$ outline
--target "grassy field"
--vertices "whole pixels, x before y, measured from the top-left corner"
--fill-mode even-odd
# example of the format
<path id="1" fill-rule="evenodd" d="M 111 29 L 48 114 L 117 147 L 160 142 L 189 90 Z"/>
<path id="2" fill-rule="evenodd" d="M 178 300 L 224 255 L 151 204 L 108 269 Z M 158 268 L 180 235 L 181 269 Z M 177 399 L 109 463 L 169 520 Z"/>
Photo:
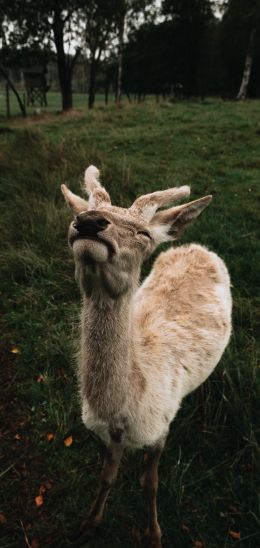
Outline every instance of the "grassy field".
<path id="1" fill-rule="evenodd" d="M 28 115 L 31 115 L 40 110 L 43 113 L 56 113 L 60 111 L 62 107 L 61 94 L 58 92 L 48 92 L 47 95 L 47 107 L 40 107 L 37 105 L 34 107 L 30 106 L 26 108 Z M 88 98 L 87 94 L 79 93 L 73 93 L 73 107 L 76 109 L 87 109 L 87 104 Z M 16 98 L 13 92 L 10 90 L 10 113 L 11 117 L 19 115 L 21 116 L 20 109 Z M 0 118 L 6 118 L 6 96 L 4 88 L 0 88 Z M 105 101 L 104 94 L 96 94 L 96 105 L 104 104 Z M 109 102 L 113 102 L 114 98 L 110 94 L 109 98 Z M 21 99 L 23 100 L 24 93 L 20 92 Z"/>
<path id="2" fill-rule="evenodd" d="M 60 182 L 66 182 L 72 190 L 78 191 L 84 168 L 92 162 L 101 168 L 103 180 L 116 204 L 129 205 L 138 194 L 174 185 L 191 184 L 193 198 L 212 193 L 213 203 L 187 231 L 182 241 L 198 241 L 223 256 L 231 273 L 234 303 L 232 340 L 219 366 L 202 388 L 186 398 L 174 422 L 160 466 L 159 513 L 166 548 L 220 548 L 236 546 L 255 548 L 259 542 L 259 519 L 257 497 L 257 420 L 259 416 L 259 394 L 257 388 L 257 315 L 259 311 L 259 292 L 257 224 L 259 220 L 260 170 L 260 102 L 236 103 L 209 101 L 202 103 L 162 104 L 148 103 L 137 106 L 97 108 L 93 112 L 60 116 L 48 115 L 23 121 L 19 118 L 0 124 L 1 212 L 1 325 L 1 397 L 0 416 L 3 421 L 1 445 L 3 450 L 0 462 L 0 548 L 28 546 L 32 548 L 53 546 L 59 548 L 69 546 L 68 535 L 84 518 L 96 491 L 102 460 L 102 445 L 81 423 L 73 361 L 73 342 L 77 339 L 80 298 L 74 279 L 73 261 L 67 248 L 67 228 L 70 218 L 60 193 Z M 143 455 L 139 452 L 125 455 L 116 487 L 111 494 L 104 521 L 90 547 L 107 548 L 139 546 L 145 522 L 145 507 L 138 479 L 142 471 Z M 143 274 L 151 268 L 152 260 Z"/>

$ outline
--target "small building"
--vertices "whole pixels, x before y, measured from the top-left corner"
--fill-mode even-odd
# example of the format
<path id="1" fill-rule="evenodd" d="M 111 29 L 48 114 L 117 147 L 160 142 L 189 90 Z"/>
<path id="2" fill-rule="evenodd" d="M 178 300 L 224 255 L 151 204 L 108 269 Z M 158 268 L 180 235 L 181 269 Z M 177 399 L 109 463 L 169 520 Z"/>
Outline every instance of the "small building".
<path id="1" fill-rule="evenodd" d="M 23 70 L 24 82 L 26 91 L 27 99 L 27 106 L 36 106 L 37 104 L 41 106 L 47 106 L 47 93 L 50 88 L 50 84 L 47 83 L 47 68 L 38 66 L 39 67 L 33 67 Z"/>

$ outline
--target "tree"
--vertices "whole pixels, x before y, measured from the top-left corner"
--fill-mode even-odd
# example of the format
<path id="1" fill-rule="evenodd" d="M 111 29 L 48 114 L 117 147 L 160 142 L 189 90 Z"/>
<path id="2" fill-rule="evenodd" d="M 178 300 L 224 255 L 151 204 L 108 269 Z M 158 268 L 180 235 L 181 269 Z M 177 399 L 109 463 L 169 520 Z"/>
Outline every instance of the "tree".
<path id="1" fill-rule="evenodd" d="M 105 0 L 90 0 L 82 11 L 84 31 L 83 30 L 84 41 L 89 53 L 89 61 L 90 65 L 89 82 L 88 106 L 90 109 L 94 106 L 96 87 L 96 81 L 97 73 L 105 51 L 113 36 L 115 31 L 115 24 L 116 18 L 115 14 L 116 6 L 116 0 L 108 2 Z"/>
<path id="2" fill-rule="evenodd" d="M 154 0 L 116 0 L 116 20 L 118 39 L 118 68 L 116 92 L 116 103 L 119 105 L 121 101 L 122 87 L 123 61 L 124 37 L 126 27 L 133 29 L 134 25 L 140 18 L 141 13 L 145 19 L 149 18 L 150 20 L 154 17 L 156 12 Z"/>
<path id="3" fill-rule="evenodd" d="M 257 39 L 260 29 L 260 0 L 247 0 L 246 2 L 242 0 L 228 0 L 224 6 L 223 26 L 227 34 L 229 33 L 235 37 L 239 55 L 244 55 L 244 60 L 242 72 L 242 78 L 240 81 L 239 90 L 236 97 L 239 100 L 244 100 L 247 95 L 252 70 L 253 60 L 257 44 Z"/>
<path id="4" fill-rule="evenodd" d="M 8 50 L 6 35 L 7 30 L 6 5 L 6 0 L 0 0 L 0 37 L 2 49 L 1 51 L 0 73 L 4 78 L 8 85 L 12 90 L 15 95 L 22 114 L 25 118 L 26 114 L 26 110 L 22 100 L 14 84 L 9 76 L 8 71 L 5 67 L 2 62 L 3 52 L 7 52 L 5 51 Z"/>
<path id="5" fill-rule="evenodd" d="M 54 0 L 51 12 L 52 25 L 51 26 L 57 54 L 57 59 L 59 79 L 62 96 L 62 106 L 63 110 L 67 110 L 73 107 L 72 92 L 72 79 L 75 63 L 81 51 L 80 47 L 77 47 L 73 55 L 66 54 L 64 44 L 65 46 L 65 35 L 68 31 L 70 35 L 69 40 L 72 41 L 76 36 L 77 38 L 76 22 L 73 18 L 76 7 L 76 3 L 69 0 L 67 9 L 64 14 L 64 5 L 66 5 L 65 1 L 61 2 Z"/>
<path id="6" fill-rule="evenodd" d="M 66 47 L 73 43 L 77 44 L 79 39 L 77 15 L 85 0 L 25 0 L 12 0 L 11 2 L 5 0 L 6 8 L 6 16 L 13 24 L 13 29 L 10 33 L 9 39 L 11 43 L 15 45 L 19 44 L 21 45 L 28 44 L 32 46 L 38 45 L 54 44 L 56 50 L 60 88 L 62 96 L 62 106 L 63 110 L 69 110 L 72 106 L 72 79 L 74 66 L 80 51 L 79 47 L 74 48 L 74 52 L 70 54 L 66 51 Z"/>
<path id="7" fill-rule="evenodd" d="M 176 75 L 179 82 L 183 85 L 185 97 L 189 97 L 193 95 L 204 94 L 204 84 L 206 77 L 205 73 L 207 66 L 207 39 L 208 35 L 207 30 L 210 23 L 214 17 L 210 0 L 164 0 L 162 4 L 162 11 L 172 22 L 172 43 L 178 51 L 178 66 L 176 70 Z"/>
<path id="8" fill-rule="evenodd" d="M 124 57 L 123 78 L 124 88 L 129 92 L 136 94 L 139 100 L 147 94 L 153 93 L 157 95 L 171 92 L 175 77 L 175 72 L 174 67 L 176 66 L 177 52 L 174 51 L 171 44 L 172 32 L 172 26 L 170 21 L 164 21 L 157 24 L 145 23 L 136 30 L 130 34 L 128 42 L 124 49 Z"/>

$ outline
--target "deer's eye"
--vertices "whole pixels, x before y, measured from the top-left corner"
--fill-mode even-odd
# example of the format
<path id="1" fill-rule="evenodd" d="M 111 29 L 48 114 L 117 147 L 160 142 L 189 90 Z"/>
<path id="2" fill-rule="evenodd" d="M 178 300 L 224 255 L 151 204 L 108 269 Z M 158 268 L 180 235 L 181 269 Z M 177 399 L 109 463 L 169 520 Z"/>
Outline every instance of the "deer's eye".
<path id="1" fill-rule="evenodd" d="M 150 239 L 151 239 L 151 238 L 150 234 L 146 231 L 138 231 L 137 234 L 140 235 L 144 236 Z"/>

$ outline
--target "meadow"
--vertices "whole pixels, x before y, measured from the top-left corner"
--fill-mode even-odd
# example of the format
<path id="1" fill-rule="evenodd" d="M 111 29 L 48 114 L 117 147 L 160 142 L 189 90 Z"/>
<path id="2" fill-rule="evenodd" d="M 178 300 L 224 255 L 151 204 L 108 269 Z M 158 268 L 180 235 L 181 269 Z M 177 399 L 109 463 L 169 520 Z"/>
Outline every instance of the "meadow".
<path id="1" fill-rule="evenodd" d="M 26 106 L 26 111 L 29 116 L 33 115 L 35 112 L 40 110 L 46 114 L 47 113 L 57 114 L 61 111 L 62 105 L 62 101 L 60 92 L 48 92 L 47 95 L 47 107 L 40 107 L 39 105 L 33 106 Z M 87 105 L 87 94 L 79 93 L 73 93 L 73 105 L 75 109 L 86 109 Z M 9 98 L 10 104 L 10 116 L 16 116 L 20 115 L 20 109 L 16 98 L 11 89 Z M 0 86 L 0 117 L 6 117 L 6 94 L 4 86 Z M 96 105 L 104 104 L 105 102 L 104 94 L 96 94 Z M 26 93 L 22 90 L 18 90 L 22 101 L 26 102 Z M 113 104 L 114 97 L 110 94 L 107 100 Z"/>
<path id="2" fill-rule="evenodd" d="M 63 181 L 75 192 L 79 192 L 85 166 L 93 164 L 101 169 L 103 181 L 116 205 L 129 206 L 138 194 L 177 185 L 190 184 L 193 198 L 213 193 L 213 203 L 187 231 L 179 243 L 196 241 L 219 253 L 230 269 L 234 302 L 232 339 L 217 369 L 201 388 L 186 398 L 173 424 L 159 468 L 160 480 L 158 507 L 165 548 L 217 548 L 232 547 L 255 548 L 259 542 L 260 521 L 257 494 L 257 428 L 259 424 L 259 408 L 257 336 L 259 332 L 259 243 L 257 229 L 259 225 L 260 169 L 260 101 L 248 101 L 243 103 L 208 100 L 203 102 L 124 104 L 121 109 L 100 105 L 92 111 L 78 110 L 66 115 L 44 114 L 26 119 L 0 119 L 1 218 L 1 393 L 0 416 L 2 427 L 0 470 L 0 548 L 28 546 L 32 548 L 52 546 L 59 548 L 70 546 L 68 535 L 85 517 L 95 494 L 102 463 L 102 445 L 81 423 L 73 355 L 78 335 L 80 296 L 74 280 L 73 260 L 67 246 L 67 232 L 70 216 L 60 192 L 60 185 Z M 111 493 L 103 522 L 96 536 L 87 546 L 105 548 L 140 546 L 146 519 L 146 511 L 139 481 L 143 465 L 143 452 L 125 454 L 116 486 Z M 150 271 L 154 258 L 145 265 L 143 277 Z"/>

